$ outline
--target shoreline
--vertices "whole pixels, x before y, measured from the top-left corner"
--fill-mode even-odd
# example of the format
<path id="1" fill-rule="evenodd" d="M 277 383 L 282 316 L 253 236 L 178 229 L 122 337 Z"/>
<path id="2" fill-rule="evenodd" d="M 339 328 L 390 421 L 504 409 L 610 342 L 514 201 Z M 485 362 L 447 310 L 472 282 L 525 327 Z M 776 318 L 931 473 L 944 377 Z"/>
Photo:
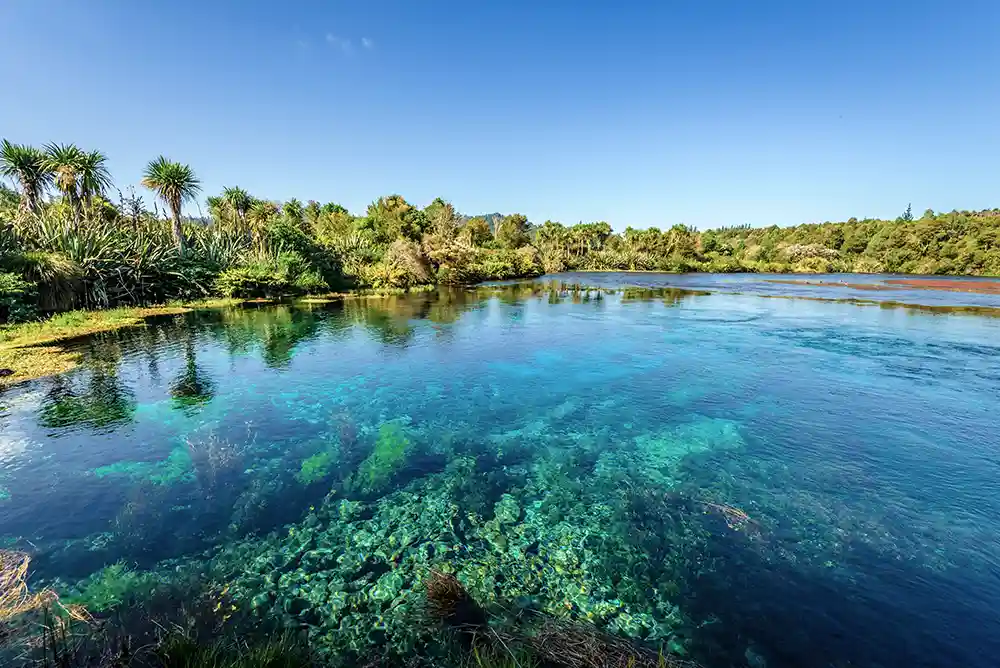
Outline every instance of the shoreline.
<path id="1" fill-rule="evenodd" d="M 0 326 L 0 372 L 13 372 L 0 375 L 0 391 L 23 382 L 71 371 L 81 363 L 82 354 L 67 349 L 66 343 L 78 338 L 135 327 L 143 327 L 150 317 L 181 314 L 200 310 L 256 304 L 269 304 L 280 300 L 266 299 L 215 298 L 196 301 L 145 307 L 123 307 L 105 310 L 73 311 L 56 314 L 45 320 Z M 913 289 L 959 293 L 1000 295 L 1000 278 L 988 277 L 958 276 L 946 278 L 896 276 L 877 283 L 854 283 L 793 278 L 763 279 L 770 283 L 815 287 L 850 288 L 874 292 Z M 783 297 L 853 303 L 859 306 L 879 305 L 889 307 L 916 309 L 937 313 L 963 313 L 994 317 L 1000 316 L 1000 308 L 985 306 L 951 306 L 875 300 L 850 299 L 793 295 L 757 295 L 776 298 Z M 411 288 L 362 289 L 307 296 L 290 300 L 292 304 L 317 305 L 353 299 L 376 299 L 422 293 L 449 286 L 424 285 Z M 715 272 L 675 272 L 644 270 L 620 270 L 611 272 L 599 270 L 577 270 L 570 273 L 587 274 L 626 274 L 709 275 Z M 539 277 L 526 277 L 514 281 L 533 280 Z"/>
<path id="2" fill-rule="evenodd" d="M 123 307 L 105 310 L 73 311 L 57 314 L 46 320 L 21 323 L 0 327 L 0 369 L 13 372 L 0 377 L 0 390 L 27 381 L 70 371 L 79 365 L 82 353 L 67 350 L 65 344 L 77 338 L 124 329 L 144 326 L 149 317 L 181 314 L 204 309 L 220 308 L 247 303 L 251 300 L 227 299 L 209 299 L 193 302 L 145 307 Z"/>

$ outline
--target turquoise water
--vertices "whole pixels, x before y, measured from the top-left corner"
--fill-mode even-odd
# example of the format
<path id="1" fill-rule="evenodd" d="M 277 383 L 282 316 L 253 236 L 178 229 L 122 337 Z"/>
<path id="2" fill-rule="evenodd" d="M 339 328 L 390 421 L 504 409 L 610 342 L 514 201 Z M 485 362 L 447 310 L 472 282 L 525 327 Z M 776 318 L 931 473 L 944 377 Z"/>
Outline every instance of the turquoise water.
<path id="1" fill-rule="evenodd" d="M 187 569 L 225 583 L 239 608 L 306 628 L 315 646 L 330 654 L 388 647 L 405 654 L 435 642 L 412 623 L 428 567 L 455 570 L 477 600 L 501 618 L 519 609 L 576 620 L 696 659 L 707 666 L 993 666 L 1000 651 L 1000 318 L 851 303 L 763 297 L 814 291 L 745 277 L 588 275 L 560 277 L 604 289 L 573 290 L 547 279 L 534 283 L 307 306 L 274 306 L 210 311 L 153 320 L 149 327 L 80 341 L 87 363 L 77 372 L 24 385 L 0 395 L 0 535 L 4 545 L 32 553 L 35 579 L 101 608 L 96 585 L 112 579 L 137 590 Z M 905 291 L 908 303 L 1000 306 L 997 296 Z M 847 287 L 823 296 L 856 298 Z M 640 283 L 645 290 L 613 290 Z"/>

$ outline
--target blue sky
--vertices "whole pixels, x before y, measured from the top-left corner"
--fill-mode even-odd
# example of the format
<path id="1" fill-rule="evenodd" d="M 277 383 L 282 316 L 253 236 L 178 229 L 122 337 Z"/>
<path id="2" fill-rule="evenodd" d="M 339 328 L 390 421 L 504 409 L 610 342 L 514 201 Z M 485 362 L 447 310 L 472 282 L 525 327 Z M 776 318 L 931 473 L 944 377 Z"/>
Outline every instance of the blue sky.
<path id="1" fill-rule="evenodd" d="M 3 0 L 0 11 L 0 135 L 21 143 L 72 142 L 108 153 L 116 182 L 137 185 L 144 163 L 161 153 L 194 166 L 208 194 L 238 184 L 260 197 L 340 202 L 357 213 L 379 195 L 398 192 L 420 206 L 441 195 L 465 213 L 523 211 L 535 222 L 608 220 L 616 229 L 654 225 L 786 224 L 869 216 L 894 217 L 912 201 L 914 210 L 1000 207 L 1000 3 L 993 0 L 827 2 L 748 0 L 589 2 L 582 0 L 443 2 L 209 0 L 158 2 L 118 0 Z"/>

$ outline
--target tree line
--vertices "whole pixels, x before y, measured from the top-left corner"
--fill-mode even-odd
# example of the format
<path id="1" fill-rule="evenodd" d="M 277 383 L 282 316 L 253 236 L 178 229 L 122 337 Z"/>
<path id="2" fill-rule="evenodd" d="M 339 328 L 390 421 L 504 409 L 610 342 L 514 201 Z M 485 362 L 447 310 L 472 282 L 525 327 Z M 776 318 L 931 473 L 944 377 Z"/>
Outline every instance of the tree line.
<path id="1" fill-rule="evenodd" d="M 429 284 L 466 284 L 575 270 L 697 272 L 835 272 L 1000 275 L 1000 210 L 938 214 L 929 210 L 916 219 L 909 209 L 894 220 L 869 219 L 785 227 L 726 227 L 701 231 L 679 224 L 666 229 L 629 227 L 617 234 L 606 221 L 565 225 L 551 220 L 535 225 L 522 214 L 466 216 L 440 197 L 422 208 L 395 194 L 379 198 L 358 215 L 333 202 L 271 201 L 234 185 L 204 199 L 207 209 L 198 217 L 184 217 L 182 208 L 202 196 L 201 183 L 191 166 L 160 156 L 148 162 L 140 183 L 155 195 L 148 203 L 130 187 L 125 194 L 114 186 L 104 153 L 68 144 L 51 144 L 38 148 L 3 140 L 0 148 L 0 232 L 0 319 L 19 320 L 61 310 L 153 303 L 210 296 L 275 297 L 360 288 L 406 288 Z"/>

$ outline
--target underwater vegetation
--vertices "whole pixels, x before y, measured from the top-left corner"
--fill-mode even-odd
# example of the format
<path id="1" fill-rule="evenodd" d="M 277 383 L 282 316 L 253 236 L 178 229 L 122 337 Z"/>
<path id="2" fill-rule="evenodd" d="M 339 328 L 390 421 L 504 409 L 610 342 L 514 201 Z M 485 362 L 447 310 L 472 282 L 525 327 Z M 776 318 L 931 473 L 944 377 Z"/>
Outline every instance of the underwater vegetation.
<path id="1" fill-rule="evenodd" d="M 328 450 L 324 450 L 309 457 L 302 462 L 300 470 L 296 475 L 296 479 L 304 485 L 312 484 L 322 480 L 330 475 L 331 469 L 336 462 L 337 457 L 335 452 Z"/>
<path id="2" fill-rule="evenodd" d="M 106 611 L 121 606 L 134 597 L 138 597 L 150 591 L 157 581 L 153 576 L 130 569 L 123 561 L 108 566 L 77 585 L 65 599 L 68 603 L 77 604 L 94 613 Z"/>
<path id="3" fill-rule="evenodd" d="M 403 426 L 395 422 L 389 422 L 380 426 L 376 443 L 370 455 L 362 462 L 353 478 L 346 485 L 348 489 L 358 488 L 365 493 L 372 493 L 382 488 L 398 470 L 404 466 L 410 442 L 405 434 Z"/>

